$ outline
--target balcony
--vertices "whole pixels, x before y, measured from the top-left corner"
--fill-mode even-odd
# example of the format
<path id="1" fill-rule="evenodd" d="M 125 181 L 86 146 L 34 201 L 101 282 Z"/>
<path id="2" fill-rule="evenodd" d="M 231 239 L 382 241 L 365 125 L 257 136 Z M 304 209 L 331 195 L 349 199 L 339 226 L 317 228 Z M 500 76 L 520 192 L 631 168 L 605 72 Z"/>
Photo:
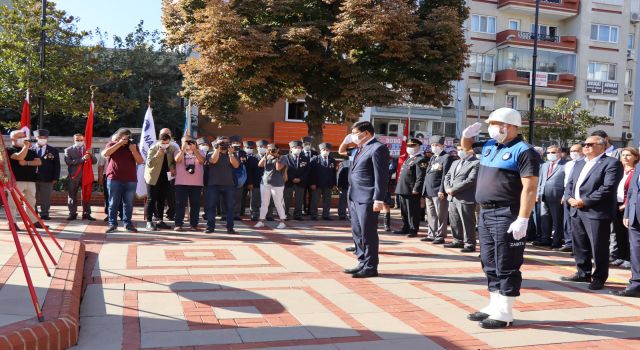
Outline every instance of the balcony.
<path id="1" fill-rule="evenodd" d="M 572 17 L 578 15 L 580 6 L 580 0 L 540 0 L 540 14 L 542 18 L 546 18 L 560 20 Z M 498 0 L 498 8 L 501 10 L 506 10 L 514 12 L 532 15 L 535 11 L 536 0 Z"/>
<path id="2" fill-rule="evenodd" d="M 538 47 L 540 49 L 550 49 L 574 52 L 577 52 L 577 38 L 574 36 L 554 36 L 539 34 Z M 499 32 L 496 36 L 496 43 L 498 47 L 506 45 L 512 45 L 533 47 L 534 43 L 534 34 L 529 32 L 525 32 L 514 30 L 506 30 Z"/>
<path id="3" fill-rule="evenodd" d="M 543 82 L 538 82 L 535 89 L 540 92 L 559 93 L 567 93 L 575 90 L 576 81 L 576 77 L 574 74 L 562 73 L 555 73 L 537 72 L 540 74 L 547 74 L 546 86 Z M 532 72 L 512 69 L 507 69 L 496 72 L 495 85 L 507 88 L 520 89 L 530 89 L 530 76 Z"/>

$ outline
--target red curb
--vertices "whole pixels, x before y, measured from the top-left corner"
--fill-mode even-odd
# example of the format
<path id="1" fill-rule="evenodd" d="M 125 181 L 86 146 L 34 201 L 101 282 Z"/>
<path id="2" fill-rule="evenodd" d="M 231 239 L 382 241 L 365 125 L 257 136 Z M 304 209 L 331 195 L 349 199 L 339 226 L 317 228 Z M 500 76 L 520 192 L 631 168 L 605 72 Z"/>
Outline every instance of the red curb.
<path id="1" fill-rule="evenodd" d="M 44 322 L 38 322 L 36 318 L 20 322 L 21 328 L 13 330 L 9 326 L 4 333 L 0 332 L 0 349 L 24 349 L 43 350 L 47 349 L 56 350 L 66 349 L 77 344 L 79 331 L 79 312 L 82 289 L 82 282 L 85 254 L 84 243 L 64 240 L 64 247 L 47 294 L 42 312 L 45 318 Z"/>

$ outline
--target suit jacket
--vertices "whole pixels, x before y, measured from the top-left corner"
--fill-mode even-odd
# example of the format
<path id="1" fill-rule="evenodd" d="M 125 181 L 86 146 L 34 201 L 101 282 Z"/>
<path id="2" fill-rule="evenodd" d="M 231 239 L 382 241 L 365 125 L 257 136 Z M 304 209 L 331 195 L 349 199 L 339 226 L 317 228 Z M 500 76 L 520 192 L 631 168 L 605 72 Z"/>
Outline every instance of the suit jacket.
<path id="1" fill-rule="evenodd" d="M 264 168 L 260 168 L 258 165 L 261 158 L 259 155 L 253 154 L 247 156 L 246 166 L 247 174 L 247 180 L 245 185 L 253 185 L 255 189 L 260 186 L 264 172 Z"/>
<path id="2" fill-rule="evenodd" d="M 555 201 L 559 203 L 563 196 L 565 190 L 564 181 L 565 174 L 564 172 L 566 161 L 564 160 L 558 160 L 555 165 L 553 171 L 548 178 L 547 175 L 551 162 L 547 161 L 541 165 L 538 185 L 537 194 L 541 201 Z"/>
<path id="3" fill-rule="evenodd" d="M 617 200 L 616 196 L 618 184 L 623 176 L 623 168 L 621 162 L 614 158 L 603 154 L 586 177 L 580 187 L 580 195 L 581 199 L 584 203 L 584 207 L 579 209 L 574 207 L 570 207 L 570 215 L 574 217 L 579 214 L 590 219 L 614 219 L 617 209 Z M 575 186 L 582 170 L 586 166 L 586 158 L 584 162 L 577 162 L 574 167 L 572 175 L 565 189 L 565 198 L 569 199 L 574 198 Z"/>
<path id="4" fill-rule="evenodd" d="M 382 202 L 386 199 L 387 189 L 389 181 L 389 161 L 390 157 L 388 147 L 384 144 L 375 139 L 362 147 L 361 151 L 354 156 L 349 173 L 349 182 L 348 199 L 353 202 L 360 203 L 372 203 L 377 200 Z"/>
<path id="5" fill-rule="evenodd" d="M 448 195 L 448 200 L 452 202 L 454 197 L 461 202 L 467 204 L 471 204 L 475 203 L 475 194 L 477 182 L 477 178 L 480 160 L 474 155 L 464 162 L 458 170 L 457 167 L 462 161 L 461 159 L 454 161 L 445 176 L 444 183 L 445 190 L 453 190 L 453 196 Z"/>
<path id="6" fill-rule="evenodd" d="M 636 165 L 634 174 L 627 192 L 627 204 L 625 208 L 624 214 L 624 218 L 629 219 L 629 224 L 630 226 L 640 222 L 640 203 L 638 203 L 640 196 L 640 191 L 639 187 L 638 182 L 640 178 L 640 164 Z"/>
<path id="7" fill-rule="evenodd" d="M 54 147 L 46 145 L 44 150 L 44 154 L 40 157 L 40 152 L 37 146 L 33 148 L 33 149 L 39 157 L 41 159 L 42 165 L 37 168 L 36 177 L 36 182 L 51 182 L 59 180 L 60 176 L 60 158 L 59 151 Z"/>
<path id="8" fill-rule="evenodd" d="M 349 186 L 349 172 L 351 160 L 347 159 L 340 162 L 338 171 L 336 175 L 337 181 L 337 185 L 340 190 L 347 190 Z"/>
<path id="9" fill-rule="evenodd" d="M 332 188 L 336 186 L 336 162 L 333 157 L 329 156 L 325 165 L 322 158 L 322 157 L 318 155 L 311 159 L 310 177 L 310 181 L 309 185 L 314 185 L 320 188 Z"/>
<path id="10" fill-rule="evenodd" d="M 64 160 L 68 167 L 68 177 L 71 179 L 81 178 L 82 174 L 83 154 L 81 149 L 74 146 L 70 146 L 64 150 Z M 92 164 L 97 164 L 97 159 L 95 155 L 91 153 L 91 160 Z M 76 177 L 76 171 L 79 172 Z M 78 170 L 78 166 L 80 169 Z"/>
<path id="11" fill-rule="evenodd" d="M 423 197 L 436 197 L 439 192 L 445 192 L 443 179 L 445 174 L 448 172 L 453 160 L 444 150 L 436 158 L 435 154 L 430 160 L 429 165 L 425 174 Z"/>
<path id="12" fill-rule="evenodd" d="M 307 186 L 309 179 L 310 170 L 311 168 L 310 163 L 310 159 L 305 156 L 301 153 L 296 161 L 294 156 L 291 154 L 286 155 L 287 165 L 287 179 L 286 186 L 292 186 L 295 184 L 291 181 L 296 178 L 298 178 L 302 181 L 297 185 L 303 186 Z"/>
<path id="13" fill-rule="evenodd" d="M 162 157 L 155 157 L 159 149 L 159 142 L 149 148 L 147 155 L 147 159 L 145 164 L 144 173 L 144 178 L 146 183 L 150 185 L 155 185 L 157 182 L 161 172 L 163 161 Z M 164 158 L 166 158 L 168 163 L 168 170 L 175 169 L 175 155 L 177 151 L 173 145 L 171 145 L 165 150 L 165 154 Z"/>
<path id="14" fill-rule="evenodd" d="M 402 165 L 395 190 L 395 193 L 401 195 L 410 195 L 414 192 L 421 194 L 424 184 L 425 173 L 428 166 L 428 161 L 421 155 L 416 155 L 405 160 Z"/>

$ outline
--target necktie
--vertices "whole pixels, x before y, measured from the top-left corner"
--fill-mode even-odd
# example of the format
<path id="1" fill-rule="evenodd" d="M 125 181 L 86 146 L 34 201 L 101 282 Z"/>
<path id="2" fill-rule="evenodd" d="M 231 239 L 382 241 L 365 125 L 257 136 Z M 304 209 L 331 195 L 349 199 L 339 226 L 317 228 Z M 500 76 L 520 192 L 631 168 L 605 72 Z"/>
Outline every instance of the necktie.
<path id="1" fill-rule="evenodd" d="M 548 170 L 547 177 L 547 178 L 550 177 L 553 172 L 554 168 L 555 162 L 551 162 L 551 163 Z"/>
<path id="2" fill-rule="evenodd" d="M 457 174 L 460 169 L 464 164 L 464 160 L 460 160 L 460 161 L 457 166 L 454 174 Z"/>
<path id="3" fill-rule="evenodd" d="M 45 147 L 41 147 L 39 151 L 39 156 L 41 159 L 44 155 Z"/>
<path id="4" fill-rule="evenodd" d="M 360 147 L 358 147 L 356 153 L 354 157 L 354 161 L 355 161 L 361 152 L 362 148 Z"/>

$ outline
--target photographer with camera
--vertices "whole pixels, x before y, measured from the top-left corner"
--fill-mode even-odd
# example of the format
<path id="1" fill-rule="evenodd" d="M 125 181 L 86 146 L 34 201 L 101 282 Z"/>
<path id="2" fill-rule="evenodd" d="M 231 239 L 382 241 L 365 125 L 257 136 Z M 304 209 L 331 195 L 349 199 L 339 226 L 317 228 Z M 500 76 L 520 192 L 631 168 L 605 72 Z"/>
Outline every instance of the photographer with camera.
<path id="1" fill-rule="evenodd" d="M 126 229 L 130 232 L 138 232 L 132 221 L 133 202 L 137 183 L 137 172 L 136 168 L 138 164 L 143 164 L 144 160 L 138 149 L 135 140 L 131 139 L 131 132 L 127 129 L 122 129 L 116 135 L 116 141 L 108 142 L 101 154 L 104 157 L 109 157 L 106 175 L 107 175 L 107 185 L 109 193 L 109 225 L 105 233 L 110 233 L 116 231 L 118 223 L 117 219 L 119 203 L 123 201 L 124 213 L 123 219 Z"/>
<path id="2" fill-rule="evenodd" d="M 229 138 L 220 136 L 214 146 L 214 151 L 208 154 L 206 164 L 208 168 L 207 189 L 207 195 L 206 199 L 207 209 L 207 226 L 206 233 L 211 233 L 215 232 L 215 224 L 216 218 L 217 204 L 221 194 L 224 199 L 225 208 L 234 208 L 234 198 L 236 186 L 233 171 L 241 165 L 235 154 L 235 148 L 229 145 Z M 234 215 L 233 210 L 227 210 L 226 215 L 227 233 L 235 233 L 234 226 Z"/>
<path id="3" fill-rule="evenodd" d="M 159 140 L 152 146 L 148 149 L 147 159 L 144 170 L 144 178 L 147 185 L 147 199 L 146 203 L 147 221 L 146 229 L 152 231 L 159 229 L 169 229 L 172 228 L 163 221 L 166 196 L 168 192 L 166 188 L 170 185 L 170 181 L 176 176 L 175 155 L 177 150 L 171 143 L 171 136 L 167 134 L 160 134 Z M 153 223 L 154 213 L 159 222 Z"/>
<path id="4" fill-rule="evenodd" d="M 278 149 L 274 143 L 267 146 L 267 152 L 260 160 L 258 166 L 264 169 L 260 190 L 261 194 L 261 204 L 259 221 L 254 227 L 259 228 L 264 227 L 264 221 L 266 217 L 268 209 L 272 198 L 276 209 L 280 218 L 280 222 L 276 228 L 281 229 L 286 227 L 284 221 L 286 217 L 283 198 L 285 185 L 287 178 L 287 161 L 285 157 L 281 157 Z"/>
<path id="5" fill-rule="evenodd" d="M 33 140 L 29 140 L 22 130 L 15 130 L 10 133 L 11 142 L 11 146 L 5 148 L 10 159 L 11 168 L 16 181 L 16 186 L 23 194 L 27 202 L 34 208 L 36 207 L 36 168 L 42 164 L 35 151 L 30 148 Z M 9 199 L 9 207 L 14 218 L 21 222 L 19 213 L 13 201 Z M 29 211 L 25 209 L 32 221 L 36 223 L 36 227 L 41 228 L 34 215 Z M 18 229 L 16 222 L 16 231 Z"/>
<path id="6" fill-rule="evenodd" d="M 202 190 L 204 182 L 204 166 L 206 153 L 199 149 L 195 141 L 187 137 L 183 137 L 182 142 L 182 147 L 175 156 L 176 168 L 175 189 L 176 199 L 175 226 L 174 231 L 182 231 L 184 222 L 185 210 L 188 201 L 190 209 L 190 227 L 194 232 L 198 229 L 200 205 L 200 194 Z"/>
<path id="7" fill-rule="evenodd" d="M 83 166 L 86 161 L 90 161 L 93 165 L 97 163 L 97 158 L 91 152 L 91 150 L 87 150 L 85 146 L 83 134 L 77 133 L 73 135 L 74 144 L 64 150 L 64 160 L 68 168 L 68 204 L 69 214 L 67 218 L 69 221 L 77 219 L 77 195 L 82 186 L 82 182 Z M 83 210 L 82 215 L 82 219 L 92 221 L 96 220 L 91 215 L 91 205 L 82 201 Z"/>

